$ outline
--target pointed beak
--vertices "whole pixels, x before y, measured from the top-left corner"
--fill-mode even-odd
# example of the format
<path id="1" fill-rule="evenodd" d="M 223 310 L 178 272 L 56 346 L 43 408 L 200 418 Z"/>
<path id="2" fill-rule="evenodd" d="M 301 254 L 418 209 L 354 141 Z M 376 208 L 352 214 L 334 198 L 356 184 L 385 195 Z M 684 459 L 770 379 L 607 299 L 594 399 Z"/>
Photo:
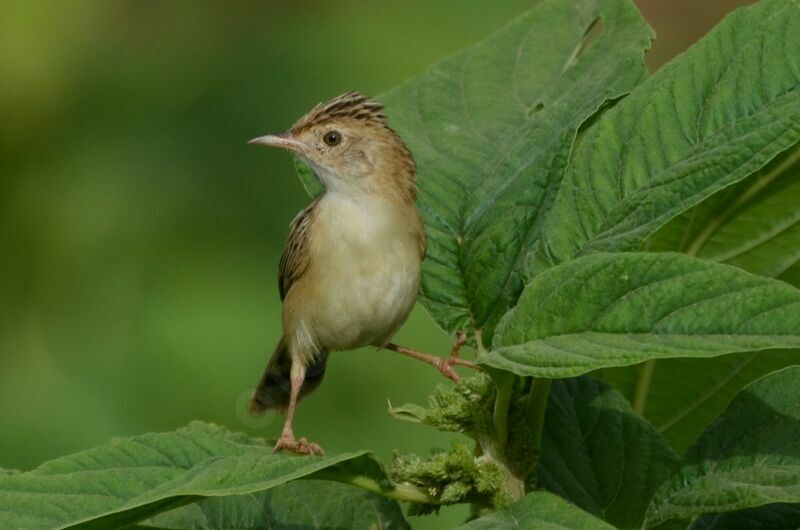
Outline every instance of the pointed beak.
<path id="1" fill-rule="evenodd" d="M 280 133 L 278 134 L 269 134 L 252 139 L 247 143 L 250 144 L 272 147 L 284 148 L 295 152 L 301 154 L 307 149 L 305 144 L 290 137 L 289 133 Z"/>

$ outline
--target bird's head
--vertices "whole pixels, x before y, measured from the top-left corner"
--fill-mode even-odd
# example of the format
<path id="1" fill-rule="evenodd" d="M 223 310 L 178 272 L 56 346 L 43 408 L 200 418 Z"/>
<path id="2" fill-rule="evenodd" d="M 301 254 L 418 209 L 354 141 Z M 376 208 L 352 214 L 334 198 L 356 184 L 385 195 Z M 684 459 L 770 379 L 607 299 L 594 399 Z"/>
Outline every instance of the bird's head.
<path id="1" fill-rule="evenodd" d="M 403 198 L 413 201 L 416 195 L 414 159 L 401 139 L 389 126 L 381 105 L 357 92 L 348 92 L 325 103 L 321 103 L 300 119 L 286 132 L 266 135 L 253 139 L 249 143 L 259 145 L 284 148 L 292 151 L 311 166 L 327 190 L 349 193 L 370 192 L 397 192 Z"/>

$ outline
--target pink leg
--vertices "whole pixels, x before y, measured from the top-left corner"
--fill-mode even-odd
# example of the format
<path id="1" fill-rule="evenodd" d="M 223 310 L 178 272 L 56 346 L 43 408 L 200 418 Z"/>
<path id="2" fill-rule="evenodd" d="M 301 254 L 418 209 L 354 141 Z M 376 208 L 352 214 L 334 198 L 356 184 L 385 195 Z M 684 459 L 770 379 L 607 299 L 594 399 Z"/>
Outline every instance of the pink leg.
<path id="1" fill-rule="evenodd" d="M 310 442 L 305 438 L 296 439 L 293 433 L 292 424 L 294 414 L 300 390 L 304 381 L 306 369 L 300 362 L 293 361 L 291 371 L 291 383 L 290 400 L 287 412 L 287 416 L 283 428 L 282 433 L 273 450 L 273 454 L 284 449 L 298 454 L 319 455 L 324 455 L 324 452 L 318 444 Z"/>
<path id="2" fill-rule="evenodd" d="M 449 358 L 444 358 L 423 353 L 391 343 L 387 344 L 385 348 L 411 357 L 435 366 L 443 375 L 456 383 L 460 382 L 460 377 L 455 371 L 453 367 L 455 365 L 465 366 L 477 370 L 481 370 L 480 366 L 471 361 L 465 360 L 458 357 L 461 347 L 466 343 L 467 335 L 461 331 L 458 335 L 454 343 Z"/>

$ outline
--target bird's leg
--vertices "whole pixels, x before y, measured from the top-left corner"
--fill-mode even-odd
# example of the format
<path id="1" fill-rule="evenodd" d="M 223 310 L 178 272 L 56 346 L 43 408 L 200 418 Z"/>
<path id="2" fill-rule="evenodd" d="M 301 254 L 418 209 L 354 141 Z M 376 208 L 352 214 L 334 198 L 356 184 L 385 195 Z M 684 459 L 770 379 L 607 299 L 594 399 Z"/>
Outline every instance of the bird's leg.
<path id="1" fill-rule="evenodd" d="M 403 347 L 393 343 L 388 343 L 385 348 L 408 356 L 433 365 L 446 377 L 457 383 L 460 381 L 460 377 L 456 372 L 453 367 L 455 365 L 465 366 L 477 370 L 482 370 L 476 363 L 459 358 L 459 353 L 462 346 L 466 343 L 467 337 L 465 333 L 461 332 L 458 335 L 452 346 L 450 356 L 447 358 L 427 354 Z"/>
<path id="2" fill-rule="evenodd" d="M 287 411 L 287 417 L 283 426 L 282 433 L 273 450 L 274 453 L 284 449 L 300 454 L 319 455 L 324 455 L 324 452 L 318 444 L 310 442 L 305 438 L 296 439 L 293 432 L 292 425 L 293 418 L 297 403 L 299 394 L 305 378 L 306 369 L 301 362 L 293 360 L 291 370 L 291 381 L 290 400 Z"/>

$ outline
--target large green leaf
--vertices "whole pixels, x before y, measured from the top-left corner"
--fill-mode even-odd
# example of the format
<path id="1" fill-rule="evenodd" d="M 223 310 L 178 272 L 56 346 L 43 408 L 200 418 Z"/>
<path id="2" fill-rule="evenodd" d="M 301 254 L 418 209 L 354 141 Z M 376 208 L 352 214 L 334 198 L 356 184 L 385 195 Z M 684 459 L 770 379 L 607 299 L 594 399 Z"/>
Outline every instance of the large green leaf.
<path id="1" fill-rule="evenodd" d="M 458 530 L 596 530 L 614 530 L 613 526 L 585 512 L 566 501 L 556 496 L 546 492 L 535 492 L 527 495 L 506 510 L 495 512 L 458 527 Z"/>
<path id="2" fill-rule="evenodd" d="M 388 530 L 410 529 L 397 502 L 360 489 L 330 481 L 304 480 L 288 483 L 272 489 L 247 495 L 212 498 L 161 514 L 141 524 L 142 530 L 152 527 L 173 530 L 259 530 L 267 528 L 290 528 L 294 530 L 320 530 L 338 528 L 353 530 L 371 530 L 377 528 Z"/>
<path id="3" fill-rule="evenodd" d="M 800 366 L 786 368 L 762 378 L 745 388 L 733 401 L 729 407 L 706 431 L 691 448 L 685 457 L 681 468 L 655 496 L 647 515 L 648 525 L 653 526 L 670 519 L 690 519 L 706 514 L 733 511 L 781 502 L 800 503 Z"/>
<path id="4" fill-rule="evenodd" d="M 658 72 L 605 115 L 588 132 L 578 147 L 527 267 L 531 277 L 551 266 L 591 252 L 638 249 L 654 231 L 671 219 L 720 190 L 741 181 L 800 140 L 800 5 L 797 1 L 765 0 L 755 5 L 737 10 L 712 30 L 710 34 Z"/>
<path id="5" fill-rule="evenodd" d="M 522 287 L 519 271 L 523 256 L 535 240 L 561 180 L 575 135 L 579 127 L 608 101 L 625 95 L 647 74 L 641 58 L 653 35 L 630 0 L 545 0 L 483 42 L 433 66 L 428 72 L 381 96 L 393 126 L 410 146 L 417 161 L 421 192 L 419 201 L 429 237 L 428 257 L 425 262 L 421 293 L 423 304 L 446 331 L 482 329 L 484 337 L 491 337 L 492 328 L 516 299 Z"/>
<path id="6" fill-rule="evenodd" d="M 728 405 L 733 397 L 747 384 L 766 374 L 790 365 L 800 363 L 800 352 L 796 350 L 773 350 L 775 351 L 752 352 L 701 359 L 683 358 L 657 360 L 647 383 L 642 382 L 645 373 L 642 366 L 617 368 L 604 370 L 602 376 L 630 400 L 637 402 L 642 399 L 636 395 L 644 394 L 643 388 L 650 386 L 642 413 L 670 443 L 678 452 L 683 453 L 699 435 Z"/>
<path id="7" fill-rule="evenodd" d="M 703 516 L 698 519 L 690 526 L 688 530 L 797 530 L 800 526 L 800 504 L 793 504 L 779 503 L 730 513 Z"/>
<path id="8" fill-rule="evenodd" d="M 542 453 L 539 465 L 539 484 L 620 529 L 639 529 L 644 521 L 645 513 L 656 490 L 668 479 L 678 466 L 679 457 L 651 425 L 634 412 L 627 401 L 618 393 L 600 381 L 586 377 L 555 381 L 552 386 L 542 441 Z"/>
<path id="9" fill-rule="evenodd" d="M 653 251 L 677 251 L 707 259 L 736 266 L 759 275 L 778 278 L 800 261 L 800 144 L 753 176 L 716 194 L 674 219 L 650 238 L 646 248 Z"/>
<path id="10" fill-rule="evenodd" d="M 780 348 L 800 347 L 800 291 L 786 283 L 753 275 L 732 267 L 673 253 L 597 253 L 568 262 L 540 274 L 527 287 L 517 306 L 507 315 L 498 329 L 492 350 L 479 358 L 482 363 L 519 374 L 556 378 L 574 376 L 604 367 L 632 365 L 653 358 L 688 357 L 710 357 L 728 353 Z"/>
<path id="11" fill-rule="evenodd" d="M 194 423 L 188 427 L 174 432 L 150 434 L 116 440 L 106 445 L 48 462 L 30 472 L 0 476 L 0 509 L 4 528 L 20 530 L 77 528 L 86 529 L 116 528 L 140 521 L 160 512 L 207 497 L 248 494 L 268 489 L 294 479 L 314 476 L 335 469 L 341 478 L 358 474 L 363 479 L 388 490 L 392 488 L 378 463 L 364 452 L 322 457 L 299 457 L 273 453 L 265 441 L 234 434 L 213 425 Z"/>
<path id="12" fill-rule="evenodd" d="M 763 170 L 740 183 L 723 190 L 670 222 L 648 241 L 647 249 L 657 251 L 679 251 L 740 267 L 755 274 L 793 280 L 786 272 L 797 266 L 800 254 L 800 148 L 796 147 L 771 163 Z M 759 377 L 800 360 L 799 352 L 768 352 L 701 360 L 689 359 L 664 360 L 643 370 L 631 367 L 605 371 L 603 376 L 630 398 L 679 451 L 683 451 L 724 408 L 743 386 Z"/>

